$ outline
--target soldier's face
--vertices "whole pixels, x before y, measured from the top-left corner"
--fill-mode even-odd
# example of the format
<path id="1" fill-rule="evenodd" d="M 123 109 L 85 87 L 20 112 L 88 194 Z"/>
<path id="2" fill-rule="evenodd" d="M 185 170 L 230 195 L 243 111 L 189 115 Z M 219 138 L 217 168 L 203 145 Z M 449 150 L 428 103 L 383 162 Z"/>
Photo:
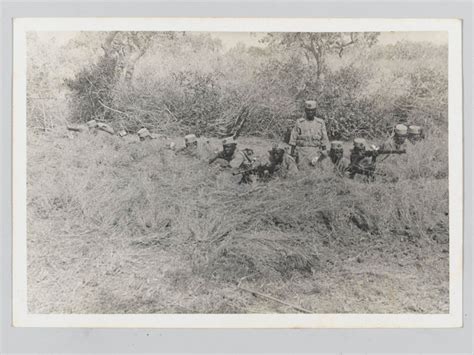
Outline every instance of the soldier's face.
<path id="1" fill-rule="evenodd" d="M 339 149 L 332 149 L 331 152 L 331 156 L 335 158 L 333 159 L 340 159 L 343 155 L 343 151 Z"/>
<path id="2" fill-rule="evenodd" d="M 192 141 L 194 142 L 187 142 L 185 143 L 186 147 L 192 148 L 197 147 L 197 141 Z"/>
<path id="3" fill-rule="evenodd" d="M 407 137 L 404 135 L 395 135 L 394 139 L 397 144 L 403 144 L 405 141 Z"/>
<path id="4" fill-rule="evenodd" d="M 270 158 L 273 162 L 278 163 L 282 162 L 284 153 L 284 151 L 279 149 L 278 150 L 273 152 L 270 154 Z"/>
<path id="5" fill-rule="evenodd" d="M 314 119 L 316 115 L 316 109 L 305 109 L 306 118 L 309 120 L 314 120 Z"/>
<path id="6" fill-rule="evenodd" d="M 236 148 L 236 145 L 224 145 L 223 148 L 224 154 L 229 156 L 233 154 Z"/>
<path id="7" fill-rule="evenodd" d="M 412 142 L 417 142 L 421 140 L 421 135 L 419 134 L 412 134 L 408 136 L 408 139 Z"/>
<path id="8" fill-rule="evenodd" d="M 358 151 L 362 151 L 365 150 L 365 145 L 362 143 L 354 143 L 354 150 Z"/>

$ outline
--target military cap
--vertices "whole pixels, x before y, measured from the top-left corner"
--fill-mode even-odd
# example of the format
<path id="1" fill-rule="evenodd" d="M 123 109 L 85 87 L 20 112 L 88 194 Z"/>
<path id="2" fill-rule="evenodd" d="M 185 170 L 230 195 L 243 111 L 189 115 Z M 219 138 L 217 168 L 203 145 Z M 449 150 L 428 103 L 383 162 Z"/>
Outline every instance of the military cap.
<path id="1" fill-rule="evenodd" d="M 272 145 L 272 149 L 268 151 L 270 152 L 268 153 L 272 153 L 279 150 L 286 151 L 289 149 L 289 145 L 288 145 L 284 143 L 276 143 Z"/>
<path id="2" fill-rule="evenodd" d="M 306 101 L 305 102 L 305 109 L 311 110 L 316 109 L 316 101 L 312 100 L 308 100 Z"/>
<path id="3" fill-rule="evenodd" d="M 89 128 L 94 128 L 98 126 L 96 125 L 98 125 L 96 120 L 91 120 L 86 123 Z"/>
<path id="4" fill-rule="evenodd" d="M 341 141 L 332 141 L 331 144 L 331 149 L 337 150 L 338 149 L 343 149 L 343 142 Z"/>
<path id="5" fill-rule="evenodd" d="M 151 136 L 151 135 L 148 129 L 146 128 L 141 128 L 137 133 L 140 138 L 144 138 L 150 136 Z"/>
<path id="6" fill-rule="evenodd" d="M 232 136 L 230 137 L 224 138 L 222 142 L 224 146 L 225 145 L 237 145 L 237 143 Z"/>
<path id="7" fill-rule="evenodd" d="M 272 149 L 274 150 L 281 149 L 285 150 L 289 148 L 290 147 L 289 145 L 285 143 L 280 142 L 278 143 L 273 144 Z"/>
<path id="8" fill-rule="evenodd" d="M 190 143 L 196 142 L 197 140 L 196 136 L 193 134 L 189 134 L 184 137 L 185 142 Z"/>
<path id="9" fill-rule="evenodd" d="M 363 138 L 355 138 L 353 141 L 354 144 L 361 144 L 365 145 L 367 144 L 365 139 Z"/>
<path id="10" fill-rule="evenodd" d="M 100 122 L 97 123 L 97 128 L 110 134 L 114 134 L 115 133 L 113 128 L 107 124 Z"/>
<path id="11" fill-rule="evenodd" d="M 396 125 L 394 130 L 396 135 L 398 135 L 403 136 L 407 134 L 407 128 L 406 126 L 402 124 L 397 124 L 399 125 Z"/>
<path id="12" fill-rule="evenodd" d="M 413 135 L 417 135 L 421 134 L 421 128 L 420 126 L 412 125 L 408 127 L 408 134 Z"/>

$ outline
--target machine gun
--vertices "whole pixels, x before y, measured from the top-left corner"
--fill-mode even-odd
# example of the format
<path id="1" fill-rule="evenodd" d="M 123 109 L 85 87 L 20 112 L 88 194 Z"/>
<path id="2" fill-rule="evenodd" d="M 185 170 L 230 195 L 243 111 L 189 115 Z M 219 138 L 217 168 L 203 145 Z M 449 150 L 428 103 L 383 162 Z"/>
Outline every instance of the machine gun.
<path id="1" fill-rule="evenodd" d="M 276 169 L 276 165 L 275 167 L 274 164 L 258 164 L 258 165 L 245 169 L 238 171 L 232 173 L 232 175 L 242 175 L 242 178 L 239 183 L 250 183 L 253 181 L 252 178 L 253 175 L 257 176 L 260 179 L 265 179 L 271 176 Z"/>
<path id="2" fill-rule="evenodd" d="M 365 176 L 369 181 L 374 181 L 375 179 L 376 158 L 380 155 L 405 154 L 406 150 L 361 150 L 357 151 L 353 150 L 350 157 L 349 176 L 352 179 L 358 174 Z"/>
<path id="3" fill-rule="evenodd" d="M 366 157 L 371 157 L 375 158 L 379 156 L 380 155 L 405 154 L 407 150 L 403 149 L 401 150 L 367 150 L 363 152 L 363 155 Z"/>

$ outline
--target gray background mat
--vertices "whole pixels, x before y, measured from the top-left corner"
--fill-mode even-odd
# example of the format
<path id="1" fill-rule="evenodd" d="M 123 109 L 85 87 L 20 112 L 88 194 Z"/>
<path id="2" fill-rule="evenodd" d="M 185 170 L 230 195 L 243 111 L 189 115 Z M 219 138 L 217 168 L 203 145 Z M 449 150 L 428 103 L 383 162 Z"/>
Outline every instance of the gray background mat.
<path id="1" fill-rule="evenodd" d="M 1 172 L 0 176 L 1 290 L 1 320 L 0 353 L 87 353 L 121 353 L 140 352 L 153 353 L 162 352 L 275 353 L 332 352 L 357 353 L 472 353 L 472 264 L 473 198 L 472 182 L 473 178 L 472 69 L 472 1 L 436 1 L 388 2 L 336 1 L 330 2 L 316 1 L 282 1 L 260 2 L 241 1 L 199 2 L 195 1 L 183 2 L 93 2 L 89 1 L 75 2 L 58 1 L 40 2 L 2 3 L 2 114 L 0 120 L 0 156 Z M 186 330 L 20 328 L 11 327 L 11 167 L 12 17 L 52 17 L 57 16 L 123 17 L 127 16 L 240 17 L 367 17 L 390 18 L 463 18 L 464 102 L 464 182 L 465 209 L 464 234 L 464 327 L 456 329 L 426 329 L 322 330 Z"/>

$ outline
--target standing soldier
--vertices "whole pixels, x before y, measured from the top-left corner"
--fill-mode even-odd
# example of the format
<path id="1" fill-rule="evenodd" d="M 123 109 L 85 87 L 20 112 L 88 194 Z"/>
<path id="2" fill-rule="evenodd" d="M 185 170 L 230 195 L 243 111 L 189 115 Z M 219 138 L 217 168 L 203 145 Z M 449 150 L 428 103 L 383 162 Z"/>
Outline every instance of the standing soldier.
<path id="1" fill-rule="evenodd" d="M 397 126 L 396 124 L 394 131 L 394 135 L 384 142 L 380 147 L 381 150 L 405 150 L 407 146 L 406 140 L 407 138 L 407 128 L 406 126 L 402 124 L 398 124 Z"/>
<path id="2" fill-rule="evenodd" d="M 410 125 L 408 128 L 408 139 L 412 144 L 416 144 L 416 143 L 424 138 L 423 133 L 423 131 L 421 127 L 416 125 Z"/>
<path id="3" fill-rule="evenodd" d="M 343 142 L 339 141 L 332 141 L 330 149 L 329 154 L 330 159 L 334 166 L 334 171 L 339 175 L 343 177 L 348 170 L 350 165 L 350 160 L 345 157 L 344 156 Z"/>
<path id="4" fill-rule="evenodd" d="M 316 101 L 305 101 L 305 117 L 297 120 L 295 125 L 291 132 L 289 143 L 291 147 L 291 156 L 296 157 L 296 161 L 300 169 L 306 169 L 317 164 L 316 163 L 327 156 L 327 151 L 329 143 L 325 124 L 324 120 L 316 117 Z"/>

